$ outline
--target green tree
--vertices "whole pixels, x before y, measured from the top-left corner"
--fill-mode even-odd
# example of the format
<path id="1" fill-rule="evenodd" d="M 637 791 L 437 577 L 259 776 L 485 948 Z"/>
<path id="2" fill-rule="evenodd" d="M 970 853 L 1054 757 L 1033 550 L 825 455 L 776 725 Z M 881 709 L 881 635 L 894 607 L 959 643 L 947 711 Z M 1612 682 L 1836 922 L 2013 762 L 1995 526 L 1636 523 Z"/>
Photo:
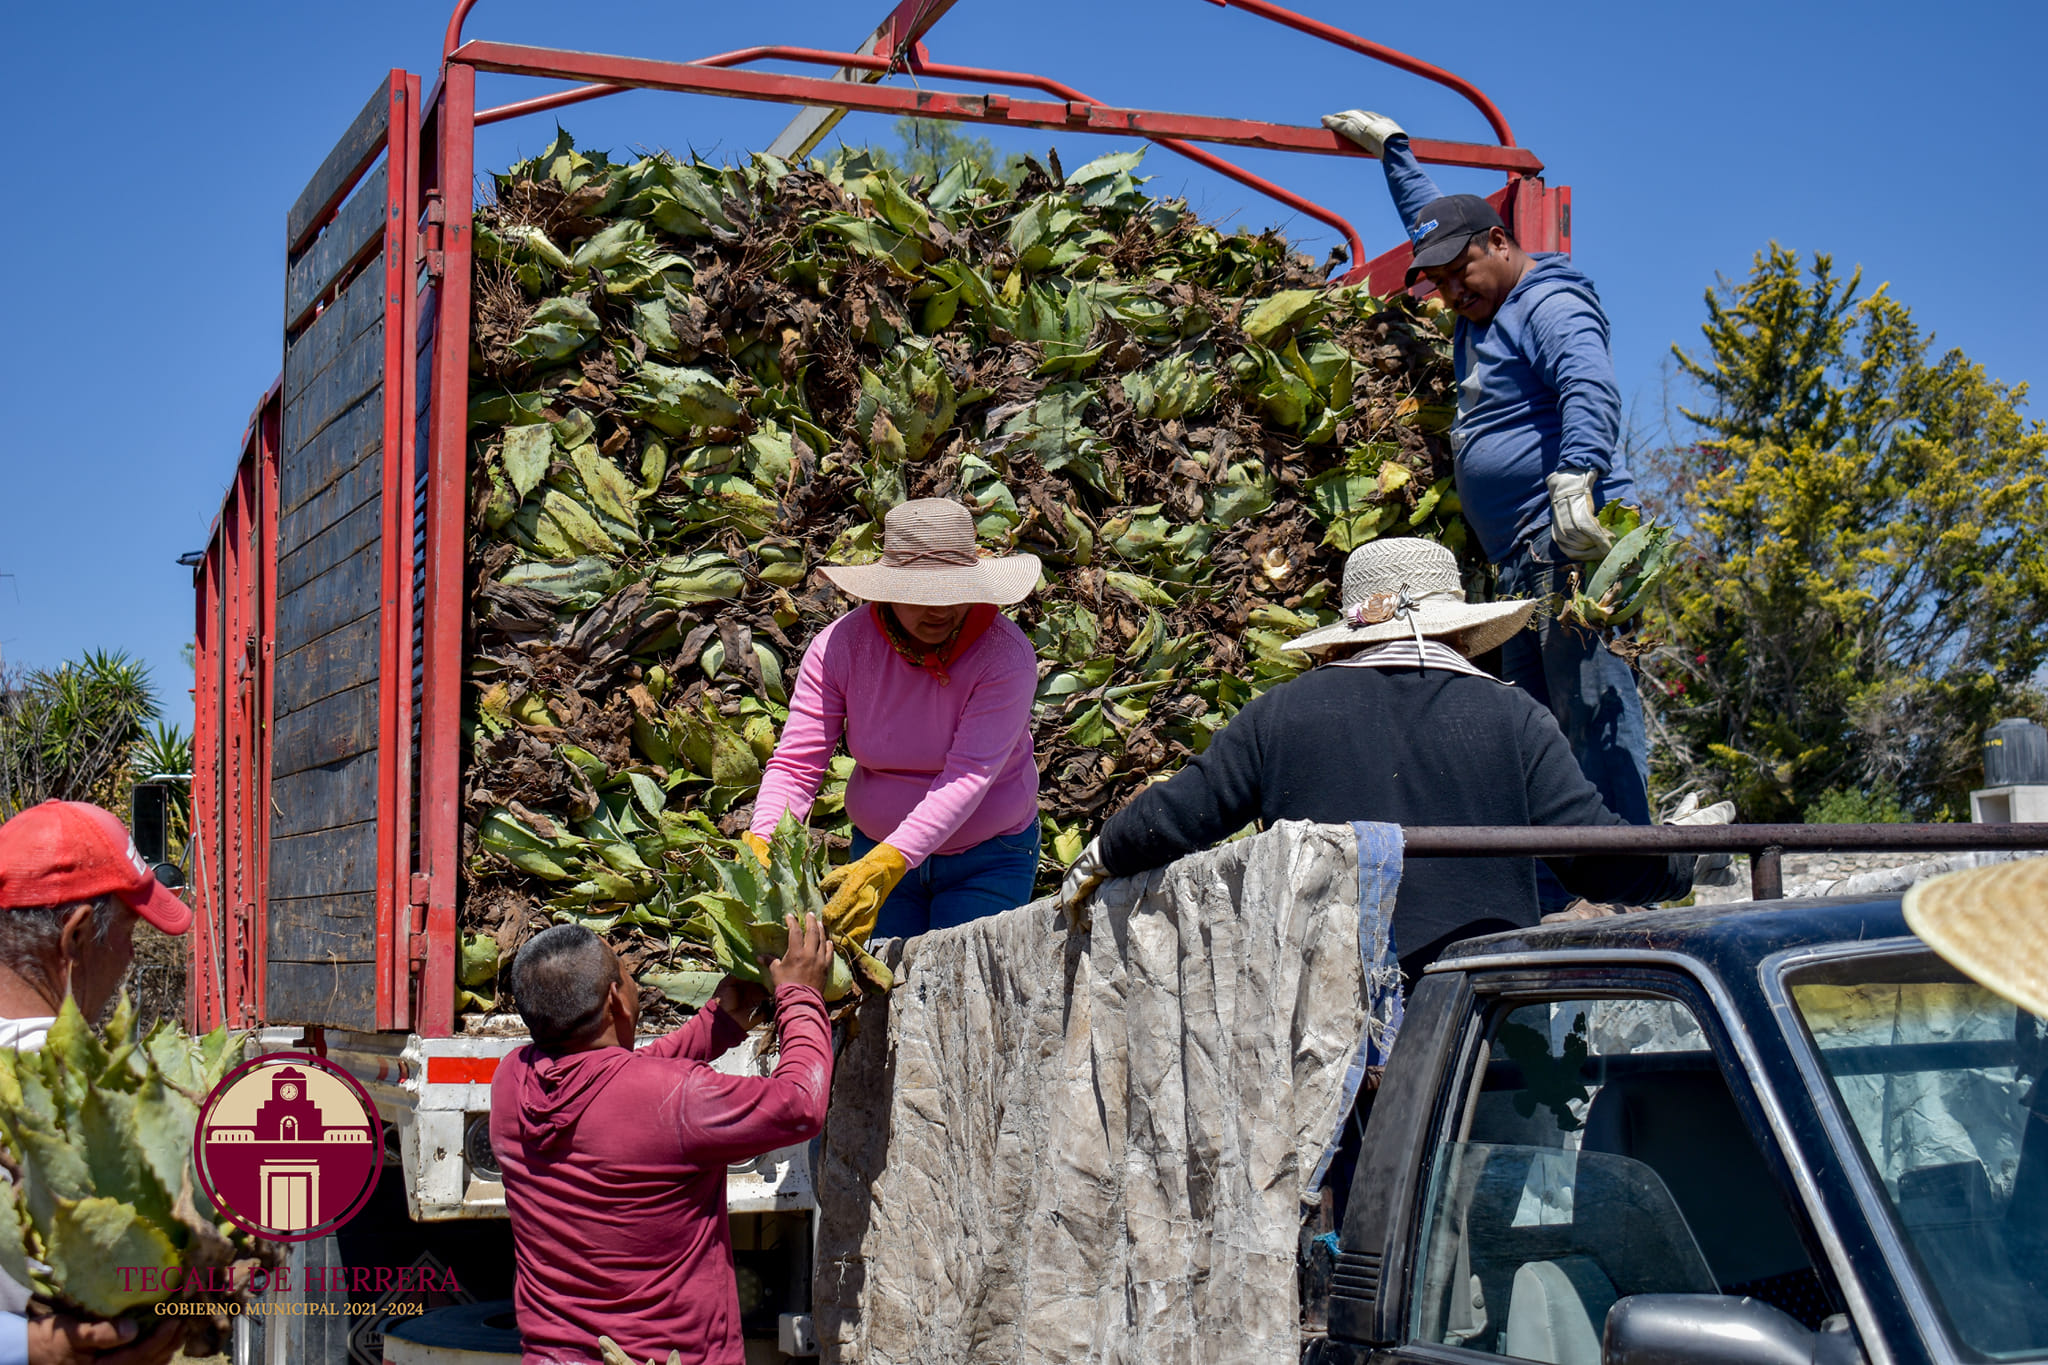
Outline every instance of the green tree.
<path id="1" fill-rule="evenodd" d="M 1772 244 L 1745 280 L 1708 291 L 1705 351 L 1676 357 L 1708 401 L 1689 417 L 1704 439 L 1664 456 L 1658 469 L 1693 550 L 1668 581 L 1652 625 L 1666 643 L 1645 657 L 1646 693 L 1660 731 L 1659 776 L 1667 788 L 1691 780 L 1736 797 L 1745 819 L 1796 818 L 1831 793 L 1896 794 L 1908 812 L 1925 817 L 1958 813 L 1978 776 L 1978 737 L 1997 715 L 2047 710 L 2037 679 L 2048 649 L 2048 431 L 2022 414 L 2027 387 L 1994 380 L 1958 349 L 1941 353 L 1884 288 L 1859 298 L 1860 270 L 1841 280 L 1825 254 L 1804 267 L 1796 253 Z"/>
<path id="2" fill-rule="evenodd" d="M 132 779 L 131 755 L 160 711 L 147 667 L 124 652 L 90 651 L 81 659 L 50 669 L 25 670 L 0 680 L 0 819 L 48 799 L 92 801 L 119 810 Z"/>
<path id="3" fill-rule="evenodd" d="M 872 146 L 867 149 L 872 164 L 909 176 L 922 177 L 928 186 L 936 183 L 956 164 L 964 160 L 983 173 L 994 173 L 1006 179 L 1021 173 L 1025 159 L 1017 154 L 1004 158 L 989 138 L 968 136 L 957 124 L 943 120 L 907 117 L 896 120 L 892 128 L 900 145 L 895 150 Z"/>

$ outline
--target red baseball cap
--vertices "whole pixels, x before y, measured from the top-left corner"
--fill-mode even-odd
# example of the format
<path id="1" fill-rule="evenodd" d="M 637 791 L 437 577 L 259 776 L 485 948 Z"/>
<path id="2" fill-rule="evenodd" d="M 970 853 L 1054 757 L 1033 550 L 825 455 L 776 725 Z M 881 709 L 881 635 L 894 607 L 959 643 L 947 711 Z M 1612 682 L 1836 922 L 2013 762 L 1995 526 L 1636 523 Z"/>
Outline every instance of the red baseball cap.
<path id="1" fill-rule="evenodd" d="M 192 909 L 159 882 L 137 850 L 125 826 L 111 813 L 93 804 L 51 800 L 25 810 L 0 825 L 0 910 L 62 906 L 114 894 L 151 924 L 169 935 L 184 934 L 191 925 Z"/>

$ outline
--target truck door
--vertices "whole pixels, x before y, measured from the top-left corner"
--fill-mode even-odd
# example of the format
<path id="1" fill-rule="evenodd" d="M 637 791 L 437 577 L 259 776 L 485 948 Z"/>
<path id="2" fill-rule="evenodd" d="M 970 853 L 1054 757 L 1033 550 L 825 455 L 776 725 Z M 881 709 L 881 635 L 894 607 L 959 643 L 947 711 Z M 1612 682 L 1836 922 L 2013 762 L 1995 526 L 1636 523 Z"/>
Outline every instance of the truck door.
<path id="1" fill-rule="evenodd" d="M 1772 1304 L 1813 1329 L 1843 1307 L 1738 1064 L 1698 986 L 1676 973 L 1630 969 L 1579 971 L 1566 984 L 1525 973 L 1473 977 L 1458 1040 L 1449 1047 L 1402 1232 L 1408 1246 L 1389 1271 L 1403 1282 L 1383 1284 L 1383 1347 L 1396 1357 L 1438 1363 L 1489 1355 L 1564 1365 L 1599 1365 L 1607 1310 L 1631 1294 L 1668 1293 L 1745 1295 Z"/>

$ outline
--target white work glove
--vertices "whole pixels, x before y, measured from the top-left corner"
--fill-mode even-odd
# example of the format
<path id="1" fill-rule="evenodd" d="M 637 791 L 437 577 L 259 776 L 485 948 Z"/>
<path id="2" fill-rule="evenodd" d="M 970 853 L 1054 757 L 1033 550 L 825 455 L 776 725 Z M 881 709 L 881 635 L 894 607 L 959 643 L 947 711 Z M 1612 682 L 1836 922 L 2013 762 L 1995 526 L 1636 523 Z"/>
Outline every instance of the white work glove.
<path id="1" fill-rule="evenodd" d="M 1337 132 L 1377 158 L 1383 154 L 1385 142 L 1389 137 L 1405 134 L 1405 130 L 1391 118 L 1366 110 L 1350 110 L 1323 116 L 1321 122 L 1325 127 Z"/>
<path id="2" fill-rule="evenodd" d="M 1733 853 L 1724 851 L 1697 855 L 1693 881 L 1696 886 L 1725 886 L 1734 884 L 1737 878 L 1732 868 Z M 1737 810 L 1732 802 L 1724 801 L 1704 808 L 1684 809 L 1668 823 L 1675 825 L 1726 825 L 1733 822 Z M 1689 804 L 1696 802 L 1696 798 L 1689 798 Z"/>
<path id="3" fill-rule="evenodd" d="M 1101 856 L 1098 839 L 1090 841 L 1070 866 L 1062 882 L 1058 896 L 1058 905 L 1065 913 L 1069 929 L 1074 932 L 1083 932 L 1091 926 L 1091 917 L 1085 909 L 1086 902 L 1109 874 Z"/>
<path id="4" fill-rule="evenodd" d="M 1599 476 L 1595 471 L 1579 472 L 1560 470 L 1547 476 L 1546 483 L 1550 496 L 1553 544 L 1571 559 L 1584 562 L 1601 560 L 1613 546 L 1613 536 L 1597 519 L 1593 491 Z"/>

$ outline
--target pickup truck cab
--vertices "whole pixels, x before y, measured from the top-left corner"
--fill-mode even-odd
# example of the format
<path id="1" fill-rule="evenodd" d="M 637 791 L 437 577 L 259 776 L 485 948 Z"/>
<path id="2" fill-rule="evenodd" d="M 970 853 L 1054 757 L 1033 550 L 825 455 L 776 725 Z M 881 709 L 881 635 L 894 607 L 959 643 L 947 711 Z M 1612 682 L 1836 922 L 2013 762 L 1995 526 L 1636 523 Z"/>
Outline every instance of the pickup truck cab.
<path id="1" fill-rule="evenodd" d="M 1910 933 L 1895 899 L 1782 902 L 1656 912 L 1497 935 L 1455 946 L 1412 987 L 1401 1032 L 1373 1101 L 1327 1279 L 1327 1337 L 1305 1342 L 1304 1360 L 1321 1365 L 1471 1365 L 1504 1357 L 1563 1365 L 1640 1365 L 1677 1360 L 1746 1365 L 1942 1365 L 2048 1357 L 2048 1025 L 1957 973 Z"/>

